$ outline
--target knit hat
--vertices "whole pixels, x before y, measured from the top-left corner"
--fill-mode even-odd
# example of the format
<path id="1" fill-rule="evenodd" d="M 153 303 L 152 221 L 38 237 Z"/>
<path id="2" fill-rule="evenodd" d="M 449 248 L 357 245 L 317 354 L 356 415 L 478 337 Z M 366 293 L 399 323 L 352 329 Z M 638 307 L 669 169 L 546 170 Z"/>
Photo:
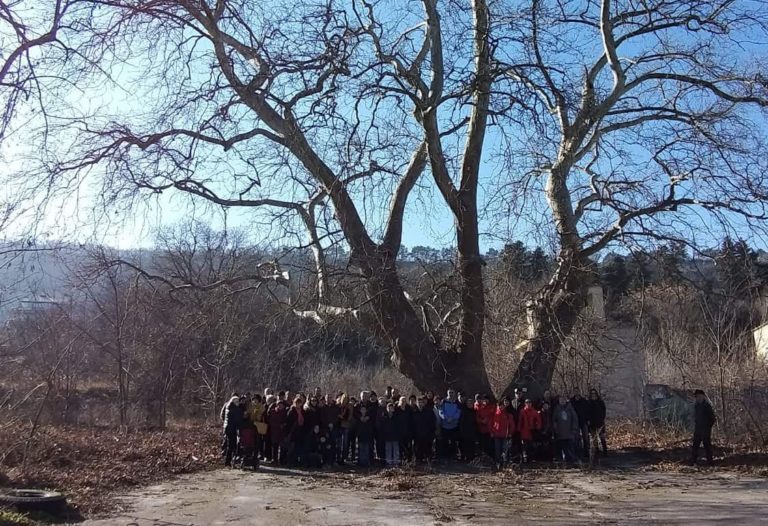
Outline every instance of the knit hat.
<path id="1" fill-rule="evenodd" d="M 705 396 L 705 392 L 704 391 L 700 389 L 696 389 L 694 392 L 694 395 L 700 395 Z"/>

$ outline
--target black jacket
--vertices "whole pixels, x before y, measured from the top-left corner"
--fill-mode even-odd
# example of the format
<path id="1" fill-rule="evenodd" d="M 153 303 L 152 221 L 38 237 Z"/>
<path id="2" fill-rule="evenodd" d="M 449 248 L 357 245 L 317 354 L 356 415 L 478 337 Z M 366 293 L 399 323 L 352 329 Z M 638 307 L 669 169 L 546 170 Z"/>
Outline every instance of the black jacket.
<path id="1" fill-rule="evenodd" d="M 716 416 L 712 407 L 709 402 L 706 400 L 700 403 L 695 403 L 694 410 L 694 432 L 697 434 L 706 434 L 711 432 L 711 429 L 714 425 L 716 421 Z"/>
<path id="2" fill-rule="evenodd" d="M 554 432 L 553 413 L 551 408 L 546 410 L 542 409 L 540 412 L 542 427 L 538 433 L 538 438 L 542 440 L 550 440 L 553 436 Z"/>
<path id="3" fill-rule="evenodd" d="M 310 433 L 316 425 L 321 426 L 321 415 L 319 406 L 311 406 L 306 407 L 304 411 L 305 425 Z"/>
<path id="4" fill-rule="evenodd" d="M 399 427 L 400 420 L 397 416 L 396 412 L 391 415 L 385 412 L 381 419 L 379 421 L 379 429 L 380 437 L 386 442 L 399 442 L 402 437 Z"/>
<path id="5" fill-rule="evenodd" d="M 587 412 L 587 400 L 580 396 L 577 400 L 574 396 L 570 401 L 573 408 L 577 415 L 579 427 L 583 427 L 587 425 L 588 421 Z"/>
<path id="6" fill-rule="evenodd" d="M 226 405 L 223 411 L 224 429 L 239 429 L 245 422 L 245 412 L 244 408 L 240 403 L 233 402 Z"/>
<path id="7" fill-rule="evenodd" d="M 329 425 L 333 425 L 334 429 L 339 426 L 339 419 L 341 411 L 340 407 L 336 403 L 319 408 L 321 426 L 325 432 L 329 429 Z"/>
<path id="8" fill-rule="evenodd" d="M 477 439 L 478 429 L 475 410 L 465 406 L 462 409 L 461 415 L 459 421 L 459 434 L 463 440 L 473 440 Z"/>
<path id="9" fill-rule="evenodd" d="M 322 448 L 321 439 L 325 436 L 321 430 L 317 433 L 311 430 L 307 436 L 306 445 L 306 454 L 322 453 Z"/>
<path id="10" fill-rule="evenodd" d="M 358 441 L 367 442 L 372 442 L 374 435 L 374 417 L 369 414 L 366 414 L 366 421 L 363 421 L 361 416 L 358 416 L 355 426 L 356 434 Z"/>
<path id="11" fill-rule="evenodd" d="M 405 441 L 411 440 L 413 436 L 412 429 L 412 416 L 410 408 L 401 409 L 399 406 L 395 408 L 395 413 L 396 425 L 399 431 L 400 440 Z"/>
<path id="12" fill-rule="evenodd" d="M 606 411 L 606 407 L 604 401 L 599 398 L 596 400 L 588 399 L 585 405 L 585 418 L 590 431 L 594 431 L 600 429 L 605 425 Z"/>
<path id="13" fill-rule="evenodd" d="M 380 415 L 380 405 L 376 402 L 366 401 L 360 404 L 363 405 L 367 408 L 367 414 L 371 419 L 374 431 L 374 434 L 377 434 L 378 422 Z M 355 417 L 359 417 L 359 407 Z"/>
<path id="14" fill-rule="evenodd" d="M 436 426 L 436 421 L 433 409 L 426 407 L 422 410 L 414 410 L 412 413 L 412 427 L 414 439 L 428 439 L 434 437 Z"/>
<path id="15" fill-rule="evenodd" d="M 323 455 L 328 454 L 326 453 L 334 447 L 328 435 L 322 428 L 318 433 L 310 432 L 308 439 L 308 453 L 317 453 Z"/>
<path id="16" fill-rule="evenodd" d="M 511 400 L 509 407 L 507 408 L 507 412 L 514 415 L 515 424 L 517 425 L 519 418 L 519 414 L 525 406 L 524 399 L 519 399 L 516 397 Z"/>
<path id="17" fill-rule="evenodd" d="M 296 407 L 292 407 L 288 410 L 285 427 L 286 433 L 291 441 L 303 440 L 307 433 L 308 428 L 307 424 L 306 411 L 303 411 L 304 421 L 303 425 L 300 425 L 298 421 L 298 411 Z"/>

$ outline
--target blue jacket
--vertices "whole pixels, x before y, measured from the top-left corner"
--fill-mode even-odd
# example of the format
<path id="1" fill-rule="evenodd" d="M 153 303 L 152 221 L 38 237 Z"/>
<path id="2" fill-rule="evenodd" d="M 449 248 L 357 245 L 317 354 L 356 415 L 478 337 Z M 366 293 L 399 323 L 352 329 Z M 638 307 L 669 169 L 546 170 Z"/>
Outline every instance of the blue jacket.
<path id="1" fill-rule="evenodd" d="M 458 402 L 453 402 L 449 400 L 445 400 L 440 404 L 439 411 L 440 422 L 442 428 L 448 430 L 452 430 L 458 427 L 461 414 L 461 409 Z"/>

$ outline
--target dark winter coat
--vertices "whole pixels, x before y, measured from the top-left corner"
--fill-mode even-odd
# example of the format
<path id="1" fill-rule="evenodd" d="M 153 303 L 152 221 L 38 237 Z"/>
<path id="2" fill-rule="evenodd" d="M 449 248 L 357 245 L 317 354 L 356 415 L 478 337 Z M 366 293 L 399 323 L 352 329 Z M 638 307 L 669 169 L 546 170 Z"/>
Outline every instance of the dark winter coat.
<path id="1" fill-rule="evenodd" d="M 383 424 L 383 420 L 386 416 L 387 412 L 386 410 L 386 406 L 382 406 L 378 404 L 369 406 L 369 414 L 375 415 L 375 418 L 373 419 L 374 425 L 374 431 L 376 435 L 377 439 L 384 440 L 382 432 L 384 423 Z"/>
<path id="2" fill-rule="evenodd" d="M 474 409 L 466 407 L 463 407 L 459 421 L 459 434 L 462 440 L 471 441 L 476 440 L 478 433 L 477 417 Z"/>
<path id="3" fill-rule="evenodd" d="M 381 438 L 386 442 L 399 442 L 402 438 L 401 430 L 398 428 L 399 420 L 396 412 L 389 414 L 386 411 L 379 421 L 379 433 Z"/>
<path id="4" fill-rule="evenodd" d="M 367 415 L 370 416 L 374 431 L 374 435 L 376 435 L 379 421 L 381 415 L 380 406 L 378 402 L 373 402 L 367 401 L 363 403 L 367 409 Z M 356 418 L 359 417 L 359 408 L 355 415 Z"/>
<path id="5" fill-rule="evenodd" d="M 521 412 L 524 407 L 525 403 L 524 404 L 524 399 L 515 397 L 511 401 L 509 406 L 506 410 L 514 416 L 515 426 L 517 427 L 519 417 L 519 413 Z"/>
<path id="6" fill-rule="evenodd" d="M 415 439 L 426 439 L 431 438 L 435 435 L 436 421 L 435 415 L 433 409 L 425 406 L 424 409 L 412 411 L 412 425 L 413 435 Z"/>
<path id="7" fill-rule="evenodd" d="M 355 408 L 350 402 L 344 407 L 340 407 L 339 420 L 339 426 L 342 428 L 350 428 L 354 427 L 355 413 L 356 413 Z"/>
<path id="8" fill-rule="evenodd" d="M 405 441 L 411 440 L 413 437 L 412 422 L 412 417 L 410 408 L 401 409 L 398 405 L 395 409 L 395 415 L 396 425 L 399 431 L 400 440 Z"/>
<path id="9" fill-rule="evenodd" d="M 319 409 L 321 426 L 325 431 L 329 430 L 332 424 L 334 430 L 339 426 L 339 419 L 341 411 L 340 407 L 336 403 L 327 405 Z"/>
<path id="10" fill-rule="evenodd" d="M 700 403 L 695 403 L 694 410 L 694 433 L 703 435 L 711 433 L 711 429 L 714 425 L 716 421 L 716 416 L 712 407 L 709 402 L 706 400 Z"/>
<path id="11" fill-rule="evenodd" d="M 245 408 L 237 401 L 230 401 L 225 407 L 222 413 L 223 415 L 223 425 L 225 429 L 238 429 L 245 423 Z"/>
<path id="12" fill-rule="evenodd" d="M 576 437 L 579 429 L 578 416 L 571 404 L 567 403 L 566 405 L 559 405 L 553 411 L 553 426 L 556 438 L 560 440 L 570 440 Z"/>
<path id="13" fill-rule="evenodd" d="M 365 417 L 359 416 L 357 419 L 355 424 L 356 434 L 358 441 L 367 442 L 372 442 L 374 435 L 374 419 L 369 415 L 367 413 Z"/>
<path id="14" fill-rule="evenodd" d="M 542 426 L 538 434 L 538 437 L 543 440 L 548 440 L 552 438 L 553 434 L 553 421 L 552 412 L 551 408 L 546 410 L 543 409 L 539 412 Z"/>
<path id="15" fill-rule="evenodd" d="M 287 412 L 275 404 L 267 413 L 266 419 L 268 427 L 268 433 L 273 444 L 280 444 L 285 439 L 286 433 Z"/>
<path id="16" fill-rule="evenodd" d="M 304 413 L 305 421 L 305 425 L 310 432 L 314 427 L 315 425 L 320 426 L 321 424 L 321 413 L 319 407 L 310 405 L 305 408 Z"/>
<path id="17" fill-rule="evenodd" d="M 587 414 L 587 400 L 579 396 L 579 398 L 573 397 L 571 398 L 570 403 L 574 410 L 578 418 L 579 427 L 583 427 L 587 425 L 588 421 Z"/>
<path id="18" fill-rule="evenodd" d="M 599 398 L 596 400 L 589 399 L 586 403 L 586 411 L 585 409 L 587 425 L 590 431 L 597 431 L 605 425 L 606 413 L 606 405 L 602 399 Z"/>
<path id="19" fill-rule="evenodd" d="M 307 445 L 309 454 L 320 454 L 325 456 L 332 447 L 331 441 L 327 433 L 321 428 L 317 434 L 313 430 L 309 435 Z"/>
<path id="20" fill-rule="evenodd" d="M 287 436 L 291 441 L 296 442 L 304 439 L 308 433 L 308 429 L 306 416 L 306 412 L 298 409 L 294 406 L 292 406 L 287 413 L 286 423 L 285 427 Z M 303 424 L 300 423 L 299 410 L 303 416 Z"/>

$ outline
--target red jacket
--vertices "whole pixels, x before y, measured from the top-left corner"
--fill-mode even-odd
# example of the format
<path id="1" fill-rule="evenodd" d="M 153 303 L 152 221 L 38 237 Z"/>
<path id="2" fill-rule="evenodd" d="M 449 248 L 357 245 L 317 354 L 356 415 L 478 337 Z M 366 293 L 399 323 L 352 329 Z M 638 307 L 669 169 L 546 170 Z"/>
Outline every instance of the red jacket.
<path id="1" fill-rule="evenodd" d="M 519 414 L 518 429 L 522 440 L 533 440 L 533 435 L 534 431 L 541 429 L 542 425 L 541 417 L 538 411 L 533 407 L 525 406 Z"/>
<path id="2" fill-rule="evenodd" d="M 496 407 L 489 403 L 485 405 L 475 402 L 475 411 L 478 430 L 479 434 L 486 434 L 490 433 L 494 415 L 496 411 Z"/>
<path id="3" fill-rule="evenodd" d="M 515 431 L 515 424 L 514 415 L 507 412 L 505 408 L 497 408 L 493 416 L 490 431 L 492 438 L 508 438 L 512 436 Z"/>

